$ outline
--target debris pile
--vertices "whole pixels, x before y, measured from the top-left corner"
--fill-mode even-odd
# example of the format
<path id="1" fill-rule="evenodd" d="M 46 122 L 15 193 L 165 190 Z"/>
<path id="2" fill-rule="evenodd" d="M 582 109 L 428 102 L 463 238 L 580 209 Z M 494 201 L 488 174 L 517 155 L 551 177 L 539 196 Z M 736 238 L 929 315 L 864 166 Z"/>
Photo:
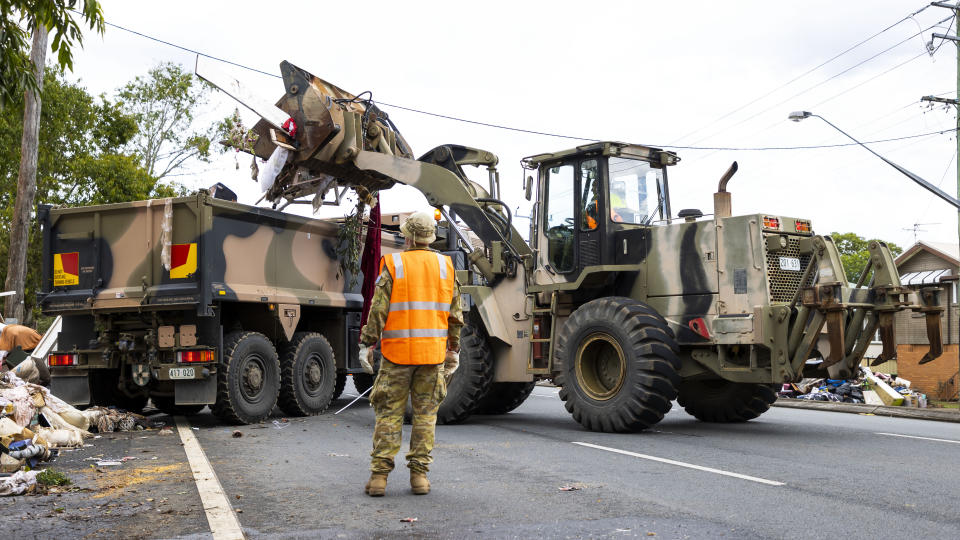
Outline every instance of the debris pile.
<path id="1" fill-rule="evenodd" d="M 93 407 L 80 411 L 55 396 L 45 387 L 23 381 L 11 370 L 0 376 L 0 473 L 15 473 L 0 479 L 0 496 L 20 494 L 30 490 L 36 483 L 37 465 L 56 456 L 59 448 L 74 448 L 84 446 L 84 439 L 93 436 L 93 432 L 129 431 L 150 427 L 147 419 L 139 415 L 111 408 Z"/>
<path id="2" fill-rule="evenodd" d="M 825 402 L 861 403 L 877 405 L 919 407 L 927 408 L 927 395 L 910 389 L 911 381 L 882 373 L 874 373 L 863 366 L 861 376 L 856 379 L 847 380 L 814 378 L 806 378 L 797 383 L 785 383 L 778 395 L 782 397 Z"/>

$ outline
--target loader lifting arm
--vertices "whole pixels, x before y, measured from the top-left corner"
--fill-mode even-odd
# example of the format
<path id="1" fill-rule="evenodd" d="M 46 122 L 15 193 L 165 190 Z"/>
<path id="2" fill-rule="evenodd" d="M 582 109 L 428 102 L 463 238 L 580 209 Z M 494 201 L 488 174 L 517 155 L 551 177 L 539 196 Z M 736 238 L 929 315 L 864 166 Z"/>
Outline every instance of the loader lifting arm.
<path id="1" fill-rule="evenodd" d="M 499 198 L 499 175 L 496 170 L 497 158 L 493 153 L 456 145 L 439 146 L 416 161 L 410 147 L 385 113 L 368 98 L 353 95 L 287 62 L 280 65 L 286 91 L 273 108 L 252 105 L 230 88 L 230 81 L 198 66 L 197 75 L 223 90 L 262 117 L 252 128 L 257 137 L 251 153 L 266 160 L 279 149 L 288 150 L 289 156 L 265 196 L 271 203 L 313 196 L 315 208 L 330 189 L 350 187 L 362 193 L 391 188 L 395 183 L 410 185 L 423 193 L 429 204 L 442 210 L 447 207 L 463 220 L 487 247 L 490 256 L 465 244 L 471 261 L 489 281 L 500 275 L 515 276 L 519 265 L 532 264 L 532 252 L 513 226 L 508 207 Z M 487 166 L 490 177 L 490 191 L 467 179 L 462 169 L 463 165 Z M 457 227 L 452 219 L 448 219 L 451 228 Z M 281 122 L 284 115 L 291 120 Z"/>

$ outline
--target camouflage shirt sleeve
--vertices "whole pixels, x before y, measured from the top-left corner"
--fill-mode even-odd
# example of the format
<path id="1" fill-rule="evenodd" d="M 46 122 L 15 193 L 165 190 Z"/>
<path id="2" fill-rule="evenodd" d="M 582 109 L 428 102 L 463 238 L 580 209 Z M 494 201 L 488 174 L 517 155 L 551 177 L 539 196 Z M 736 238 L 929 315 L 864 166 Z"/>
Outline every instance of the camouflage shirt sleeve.
<path id="1" fill-rule="evenodd" d="M 454 295 L 450 306 L 450 310 L 448 318 L 448 328 L 447 349 L 454 351 L 459 351 L 460 347 L 460 339 L 461 329 L 464 323 L 461 303 L 460 286 L 459 282 L 455 280 Z"/>
<path id="2" fill-rule="evenodd" d="M 393 280 L 386 265 L 377 280 L 375 287 L 374 295 L 372 299 L 367 321 L 361 331 L 360 341 L 362 345 L 371 346 L 378 342 L 387 318 L 392 292 Z"/>

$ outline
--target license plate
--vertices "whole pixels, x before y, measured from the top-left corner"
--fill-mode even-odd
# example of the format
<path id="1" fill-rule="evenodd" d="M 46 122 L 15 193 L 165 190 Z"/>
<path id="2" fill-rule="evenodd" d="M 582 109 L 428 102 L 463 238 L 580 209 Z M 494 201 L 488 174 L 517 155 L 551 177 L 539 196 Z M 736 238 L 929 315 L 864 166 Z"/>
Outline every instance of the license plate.
<path id="1" fill-rule="evenodd" d="M 190 367 L 191 368 L 169 368 L 169 379 L 195 379 L 195 372 L 194 368 Z"/>
<path id="2" fill-rule="evenodd" d="M 783 270 L 800 271 L 801 267 L 799 258 L 791 257 L 779 257 L 780 268 Z"/>

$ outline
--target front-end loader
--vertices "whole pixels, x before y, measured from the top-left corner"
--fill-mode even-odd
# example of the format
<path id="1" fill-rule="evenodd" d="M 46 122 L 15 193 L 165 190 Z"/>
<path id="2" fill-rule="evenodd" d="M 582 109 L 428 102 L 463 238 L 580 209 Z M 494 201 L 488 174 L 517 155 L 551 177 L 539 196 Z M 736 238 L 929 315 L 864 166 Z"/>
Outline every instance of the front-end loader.
<path id="1" fill-rule="evenodd" d="M 644 430 L 660 421 L 675 399 L 693 416 L 706 422 L 738 422 L 753 419 L 769 409 L 781 384 L 812 376 L 848 377 L 856 373 L 869 343 L 879 332 L 886 360 L 896 356 L 893 314 L 907 308 L 926 316 L 931 360 L 941 354 L 939 288 L 907 289 L 901 285 L 891 252 L 883 242 L 870 242 L 870 262 L 856 283 L 847 282 L 839 253 L 831 237 L 816 235 L 809 219 L 761 213 L 733 216 L 727 183 L 736 171 L 736 162 L 720 180 L 712 217 L 691 209 L 672 213 L 667 170 L 680 161 L 674 152 L 621 142 L 599 142 L 525 158 L 523 188 L 533 205 L 528 244 L 517 231 L 501 195 L 495 154 L 455 144 L 438 147 L 417 158 L 391 121 L 370 99 L 360 99 L 286 62 L 280 65 L 286 92 L 274 106 L 245 101 L 232 83 L 207 72 L 197 74 L 225 90 L 262 116 L 254 129 L 258 137 L 252 153 L 265 160 L 278 151 L 288 154 L 266 197 L 276 206 L 311 197 L 320 199 L 335 186 L 371 191 L 384 190 L 398 183 L 416 187 L 443 216 L 447 234 L 434 246 L 454 255 L 467 307 L 461 369 L 455 376 L 439 415 L 441 422 L 456 422 L 476 413 L 501 414 L 519 406 L 539 379 L 553 379 L 572 417 L 590 430 L 614 432 Z M 488 168 L 488 185 L 472 182 L 462 170 L 466 165 Z"/>

